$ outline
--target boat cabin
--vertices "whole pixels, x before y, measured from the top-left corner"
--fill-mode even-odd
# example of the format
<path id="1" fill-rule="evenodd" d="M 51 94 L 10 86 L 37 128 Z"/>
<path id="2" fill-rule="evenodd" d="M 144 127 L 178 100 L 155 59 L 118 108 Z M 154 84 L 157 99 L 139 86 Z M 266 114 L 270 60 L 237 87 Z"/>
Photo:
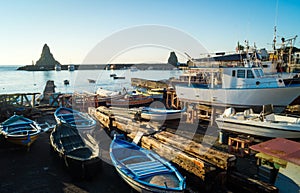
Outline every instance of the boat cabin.
<path id="1" fill-rule="evenodd" d="M 233 67 L 204 67 L 190 68 L 188 72 L 185 73 L 179 77 L 179 81 L 173 83 L 185 83 L 191 86 L 201 87 L 214 88 L 230 89 L 247 88 L 271 88 L 284 87 L 285 85 L 281 78 L 273 77 L 266 77 L 261 67 L 252 67 L 237 66 Z"/>
<path id="2" fill-rule="evenodd" d="M 236 67 L 232 68 L 222 68 L 223 82 L 222 81 L 223 85 L 222 88 L 271 88 L 284 87 L 285 85 L 282 79 L 277 78 L 273 77 L 266 77 L 261 67 Z"/>

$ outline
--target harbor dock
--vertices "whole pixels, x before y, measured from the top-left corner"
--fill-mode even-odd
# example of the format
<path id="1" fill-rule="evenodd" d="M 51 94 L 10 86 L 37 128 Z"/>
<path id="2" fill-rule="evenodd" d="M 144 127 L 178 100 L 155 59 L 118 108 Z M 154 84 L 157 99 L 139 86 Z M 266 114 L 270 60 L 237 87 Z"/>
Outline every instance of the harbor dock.
<path id="1" fill-rule="evenodd" d="M 275 186 L 258 178 L 255 151 L 250 151 L 249 146 L 261 142 L 238 136 L 225 136 L 211 120 L 212 115 L 220 111 L 209 106 L 185 101 L 180 101 L 176 94 L 175 90 L 166 83 L 141 79 L 132 79 L 132 85 L 155 89 L 159 88 L 164 90 L 164 96 L 161 101 L 167 108 L 178 109 L 187 107 L 180 120 L 164 121 L 143 120 L 141 116 L 141 108 L 133 108 L 109 107 L 105 106 L 99 97 L 93 93 L 78 93 L 68 94 L 51 92 L 52 88 L 45 89 L 47 100 L 38 105 L 36 100 L 38 93 L 0 95 L 0 99 L 6 106 L 1 113 L 1 118 L 8 113 L 12 114 L 17 108 L 23 114 L 41 123 L 47 122 L 52 125 L 56 124 L 53 114 L 58 106 L 71 107 L 80 111 L 86 112 L 97 120 L 98 124 L 93 136 L 98 140 L 102 148 L 101 159 L 106 161 L 102 169 L 92 181 L 80 180 L 74 180 L 72 176 L 66 175 L 64 168 L 53 158 L 50 151 L 44 151 L 49 148 L 49 133 L 43 133 L 40 139 L 25 153 L 24 149 L 5 143 L 4 139 L 0 138 L 0 151 L 2 158 L 0 164 L 9 165 L 0 176 L 5 180 L 0 183 L 0 192 L 23 192 L 41 189 L 48 193 L 55 189 L 55 192 L 100 192 L 104 189 L 108 192 L 122 192 L 126 193 L 131 191 L 114 172 L 114 168 L 110 164 L 109 152 L 108 147 L 112 136 L 116 133 L 122 133 L 126 135 L 127 139 L 132 140 L 144 148 L 152 150 L 173 163 L 187 178 L 187 193 L 220 192 L 257 192 L 276 193 L 280 191 Z M 18 186 L 12 180 L 16 175 L 21 182 L 22 176 L 25 180 Z M 27 166 L 23 169 L 10 164 L 20 162 Z M 117 177 L 120 181 L 120 187 L 116 187 L 111 183 Z M 30 181 L 34 174 L 37 183 Z M 58 184 L 54 189 L 50 188 Z M 31 158 L 26 158 L 27 154 Z"/>

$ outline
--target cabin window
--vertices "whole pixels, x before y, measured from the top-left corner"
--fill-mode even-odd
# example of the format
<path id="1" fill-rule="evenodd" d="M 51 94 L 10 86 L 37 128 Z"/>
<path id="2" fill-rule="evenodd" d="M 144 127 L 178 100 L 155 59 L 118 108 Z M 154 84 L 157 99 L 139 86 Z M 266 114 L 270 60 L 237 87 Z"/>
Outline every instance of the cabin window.
<path id="1" fill-rule="evenodd" d="M 235 77 L 236 75 L 236 71 L 234 69 L 232 72 L 232 77 Z"/>
<path id="2" fill-rule="evenodd" d="M 245 78 L 245 70 L 237 70 L 237 78 Z"/>
<path id="3" fill-rule="evenodd" d="M 264 73 L 262 69 L 259 69 L 259 72 L 261 76 L 264 76 Z"/>
<path id="4" fill-rule="evenodd" d="M 254 78 L 254 74 L 253 74 L 252 70 L 247 70 L 247 78 Z"/>
<path id="5" fill-rule="evenodd" d="M 256 77 L 261 77 L 261 76 L 258 69 L 254 69 L 254 70 Z"/>

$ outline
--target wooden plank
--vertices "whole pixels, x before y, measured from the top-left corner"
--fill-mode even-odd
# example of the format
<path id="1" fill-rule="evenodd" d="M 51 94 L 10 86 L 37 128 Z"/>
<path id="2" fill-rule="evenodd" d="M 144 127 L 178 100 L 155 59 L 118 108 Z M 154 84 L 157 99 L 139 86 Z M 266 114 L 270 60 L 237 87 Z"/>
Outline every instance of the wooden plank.
<path id="1" fill-rule="evenodd" d="M 134 138 L 137 133 L 138 132 L 142 132 L 147 135 L 152 134 L 158 131 L 158 129 L 150 124 L 144 123 L 142 123 L 138 121 L 131 121 L 133 120 L 128 118 L 117 116 L 115 116 L 115 118 L 112 122 L 112 126 L 117 128 L 122 131 L 129 134 L 132 134 L 133 138 Z"/>
<path id="2" fill-rule="evenodd" d="M 216 168 L 212 165 L 184 152 L 175 148 L 162 143 L 154 138 L 149 136 L 143 136 L 141 140 L 141 146 L 144 148 L 153 150 L 161 156 L 168 160 L 173 161 L 171 162 L 175 163 L 187 171 L 199 177 L 203 180 L 205 180 L 207 174 L 211 172 L 216 171 Z"/>
<path id="3" fill-rule="evenodd" d="M 222 169 L 228 170 L 227 169 L 234 166 L 235 164 L 236 157 L 234 155 L 216 150 L 201 144 L 193 141 L 184 137 L 177 135 L 165 131 L 154 134 L 154 137 L 159 140 L 165 142 L 170 145 L 190 154 L 196 157 L 212 164 Z"/>
<path id="4" fill-rule="evenodd" d="M 109 128 L 111 127 L 111 118 L 110 116 L 98 111 L 97 110 L 97 109 L 93 107 L 89 107 L 88 109 L 88 113 L 92 116 L 96 118 L 104 127 Z"/>

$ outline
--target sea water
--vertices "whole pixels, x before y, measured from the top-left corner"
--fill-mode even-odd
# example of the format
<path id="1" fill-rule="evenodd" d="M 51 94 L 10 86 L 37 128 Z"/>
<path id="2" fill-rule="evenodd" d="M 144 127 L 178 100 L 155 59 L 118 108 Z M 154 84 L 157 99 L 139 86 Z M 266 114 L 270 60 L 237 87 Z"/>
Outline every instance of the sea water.
<path id="1" fill-rule="evenodd" d="M 118 91 L 124 88 L 131 90 L 131 78 L 141 78 L 149 80 L 166 80 L 172 77 L 178 77 L 183 72 L 176 70 L 145 70 L 131 71 L 130 69 L 118 70 L 83 70 L 69 71 L 65 70 L 59 71 L 21 71 L 16 69 L 20 66 L 0 66 L 0 94 L 29 93 L 42 93 L 48 80 L 53 80 L 55 85 L 55 92 L 67 93 L 80 92 L 78 93 L 86 92 L 90 92 L 94 93 L 100 87 L 111 90 Z M 125 77 L 125 79 L 113 79 L 109 74 L 115 74 L 121 77 Z M 89 83 L 88 79 L 93 79 L 96 83 Z M 68 80 L 70 84 L 65 85 L 63 80 Z"/>

